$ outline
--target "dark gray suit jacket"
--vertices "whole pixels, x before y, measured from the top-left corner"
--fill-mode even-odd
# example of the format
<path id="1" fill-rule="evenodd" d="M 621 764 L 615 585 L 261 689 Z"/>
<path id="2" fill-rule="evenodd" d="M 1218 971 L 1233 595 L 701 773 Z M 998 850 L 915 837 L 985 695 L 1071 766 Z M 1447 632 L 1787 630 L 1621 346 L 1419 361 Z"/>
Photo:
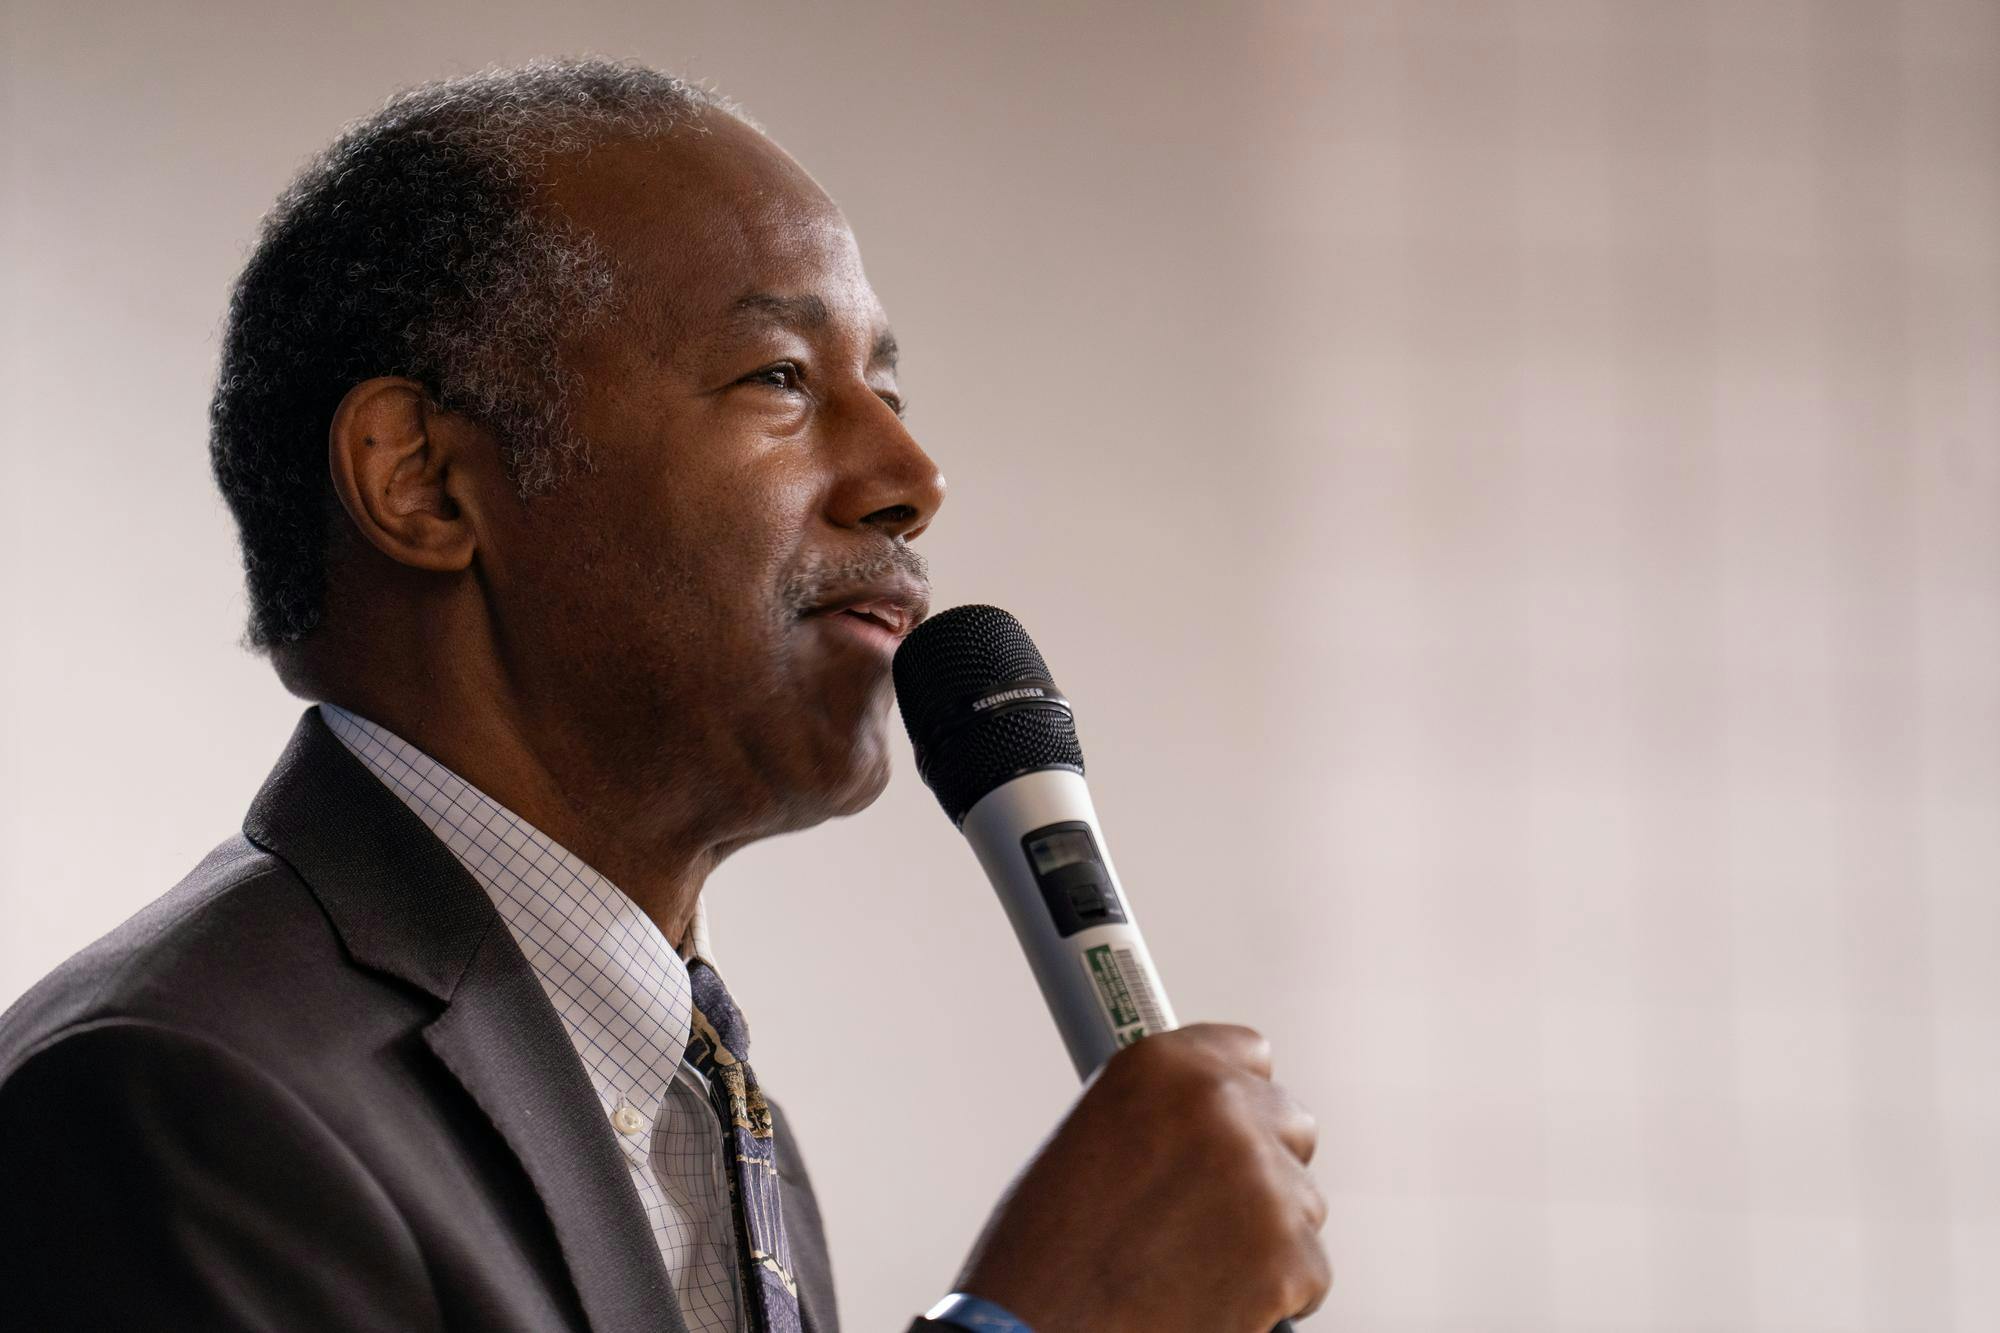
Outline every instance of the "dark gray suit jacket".
<path id="1" fill-rule="evenodd" d="M 0 1327 L 28 1329 L 513 1330 L 686 1333 L 632 1181 L 565 1030 L 488 896 L 415 816 L 352 757 L 311 709 L 250 810 L 242 836 L 220 846 L 173 891 L 61 967 L 0 1018 Z M 787 1124 L 777 1117 L 777 1156 L 808 1333 L 838 1333 L 820 1211 Z"/>

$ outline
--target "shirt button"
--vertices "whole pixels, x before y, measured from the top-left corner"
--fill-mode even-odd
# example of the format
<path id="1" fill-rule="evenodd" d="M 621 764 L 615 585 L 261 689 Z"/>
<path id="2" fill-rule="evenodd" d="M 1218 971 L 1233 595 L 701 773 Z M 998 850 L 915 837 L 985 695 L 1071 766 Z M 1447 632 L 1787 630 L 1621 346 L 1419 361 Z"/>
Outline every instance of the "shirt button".
<path id="1" fill-rule="evenodd" d="M 642 1127 L 642 1120 L 638 1111 L 627 1103 L 621 1102 L 612 1114 L 612 1119 L 617 1130 L 624 1134 L 629 1135 L 638 1133 Z"/>

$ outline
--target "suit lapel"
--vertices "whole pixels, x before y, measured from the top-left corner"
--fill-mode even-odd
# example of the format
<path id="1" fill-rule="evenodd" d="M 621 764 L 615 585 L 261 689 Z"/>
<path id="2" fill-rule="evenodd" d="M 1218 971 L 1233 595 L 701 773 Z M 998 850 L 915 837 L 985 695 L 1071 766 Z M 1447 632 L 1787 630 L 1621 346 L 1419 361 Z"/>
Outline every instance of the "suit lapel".
<path id="1" fill-rule="evenodd" d="M 308 710 L 245 821 L 246 835 L 290 864 L 314 891 L 356 962 L 419 987 L 443 1003 L 443 1012 L 424 1032 L 426 1042 L 479 1105 L 515 1153 L 544 1204 L 591 1328 L 600 1333 L 688 1333 L 623 1158 L 612 1141 L 594 1091 L 556 1012 L 483 889 L 419 820 L 333 736 L 314 709 Z"/>
<path id="2" fill-rule="evenodd" d="M 508 931 L 497 922 L 470 962 L 449 1007 L 424 1033 L 427 1043 L 475 1099 L 514 1150 L 542 1198 L 593 1329 L 605 1333 L 621 1330 L 687 1333 L 624 1159 L 613 1145 L 595 1093 L 563 1027 Z"/>

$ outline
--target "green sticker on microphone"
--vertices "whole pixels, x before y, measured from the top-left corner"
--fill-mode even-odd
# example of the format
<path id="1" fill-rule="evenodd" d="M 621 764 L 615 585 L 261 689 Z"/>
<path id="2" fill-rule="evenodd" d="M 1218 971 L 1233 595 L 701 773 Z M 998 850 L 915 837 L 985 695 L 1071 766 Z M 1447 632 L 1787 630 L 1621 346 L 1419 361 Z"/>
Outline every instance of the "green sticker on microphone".
<path id="1" fill-rule="evenodd" d="M 1151 1032 L 1166 1031 L 1168 1026 L 1158 1004 L 1148 975 L 1131 948 L 1105 944 L 1084 950 L 1084 960 L 1098 998 L 1120 1047 L 1129 1045 Z"/>

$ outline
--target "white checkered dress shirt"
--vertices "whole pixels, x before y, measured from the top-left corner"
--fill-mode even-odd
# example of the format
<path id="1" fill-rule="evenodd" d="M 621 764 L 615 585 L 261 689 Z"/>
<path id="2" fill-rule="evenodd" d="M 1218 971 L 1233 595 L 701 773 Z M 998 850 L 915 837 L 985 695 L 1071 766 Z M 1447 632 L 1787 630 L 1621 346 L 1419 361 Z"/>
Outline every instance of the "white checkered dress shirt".
<path id="1" fill-rule="evenodd" d="M 701 1074 L 682 1061 L 693 1021 L 687 966 L 648 916 L 601 874 L 435 760 L 380 726 L 332 705 L 320 706 L 331 731 L 425 823 L 488 892 L 550 998 L 596 1090 L 612 1137 L 626 1160 L 691 1333 L 737 1333 L 741 1308 L 734 1227 L 720 1129 Z M 689 953 L 713 962 L 699 903 L 688 939 Z"/>

